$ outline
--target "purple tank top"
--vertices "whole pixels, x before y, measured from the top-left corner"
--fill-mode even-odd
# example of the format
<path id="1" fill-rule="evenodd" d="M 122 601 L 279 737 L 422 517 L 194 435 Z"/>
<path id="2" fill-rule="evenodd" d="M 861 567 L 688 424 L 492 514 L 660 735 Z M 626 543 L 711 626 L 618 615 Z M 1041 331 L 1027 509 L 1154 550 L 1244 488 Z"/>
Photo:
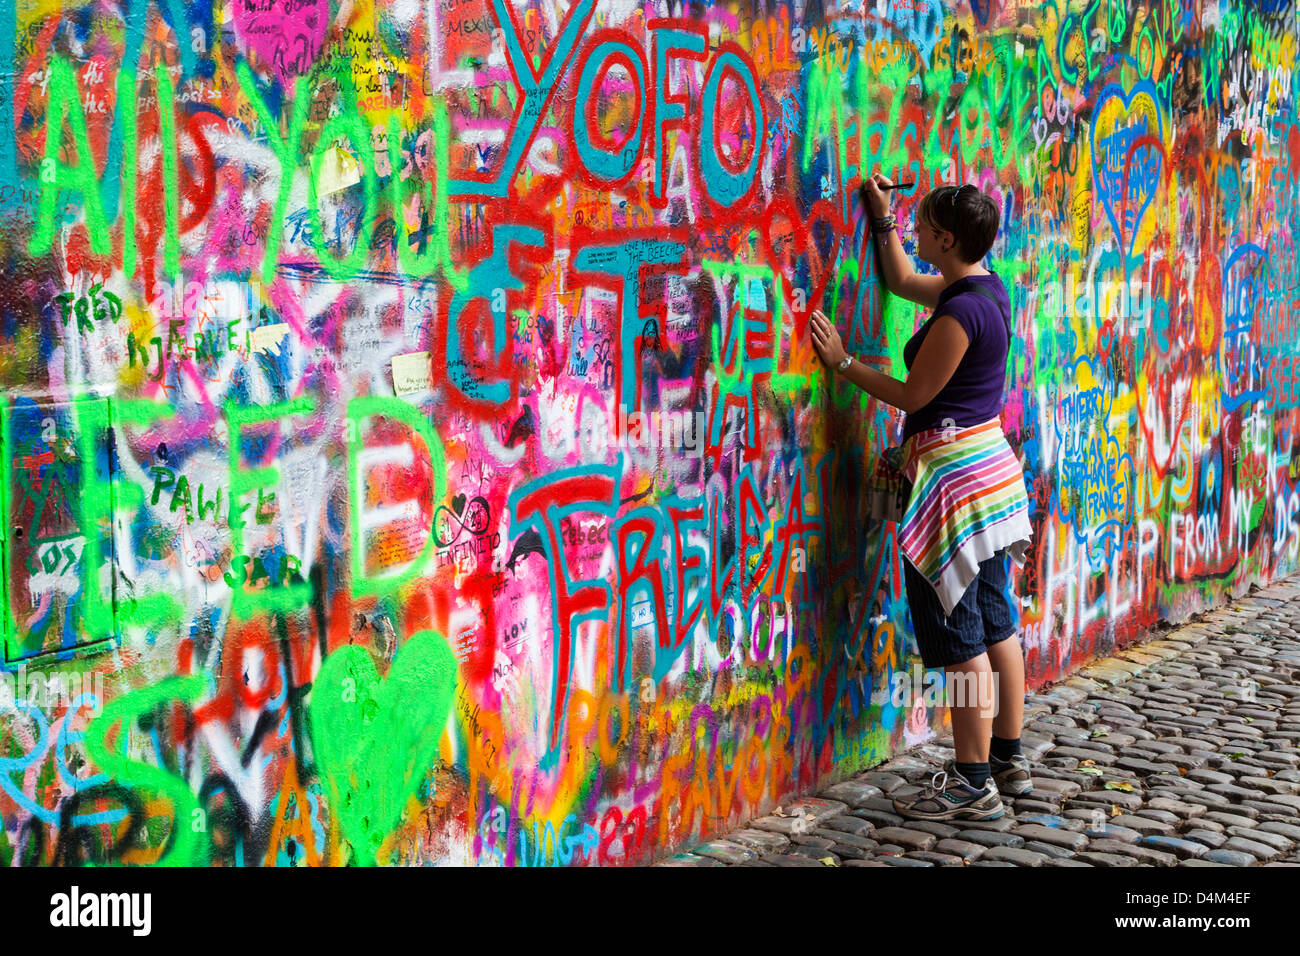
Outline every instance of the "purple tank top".
<path id="1" fill-rule="evenodd" d="M 1009 296 L 1000 278 L 993 273 L 958 279 L 943 290 L 932 315 L 904 346 L 904 361 L 909 371 L 936 317 L 950 314 L 963 326 L 969 339 L 969 346 L 952 377 L 927 405 L 906 417 L 902 440 L 921 430 L 950 424 L 961 427 L 976 425 L 999 416 L 1002 407 L 1009 345 L 1008 326 L 999 305 L 1010 315 Z M 985 288 L 995 297 L 996 302 L 973 289 L 977 286 Z"/>

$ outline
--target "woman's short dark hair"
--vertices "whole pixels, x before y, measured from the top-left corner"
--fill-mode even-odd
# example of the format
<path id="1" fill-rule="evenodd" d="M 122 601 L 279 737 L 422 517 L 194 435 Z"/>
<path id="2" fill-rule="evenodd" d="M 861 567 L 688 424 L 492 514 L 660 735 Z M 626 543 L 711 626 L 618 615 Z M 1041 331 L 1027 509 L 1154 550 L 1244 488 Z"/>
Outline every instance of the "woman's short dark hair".
<path id="1" fill-rule="evenodd" d="M 963 260 L 970 263 L 980 262 L 991 249 L 1000 224 L 1000 212 L 994 200 L 972 183 L 961 186 L 942 186 L 927 193 L 922 199 L 917 214 L 938 229 L 950 232 L 954 235 Z"/>

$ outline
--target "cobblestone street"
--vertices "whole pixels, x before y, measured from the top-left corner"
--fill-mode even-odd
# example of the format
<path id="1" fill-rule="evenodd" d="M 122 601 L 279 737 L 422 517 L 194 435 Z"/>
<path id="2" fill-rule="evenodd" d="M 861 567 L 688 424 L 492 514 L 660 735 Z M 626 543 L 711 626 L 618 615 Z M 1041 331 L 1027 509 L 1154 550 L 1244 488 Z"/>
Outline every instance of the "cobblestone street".
<path id="1" fill-rule="evenodd" d="M 1170 630 L 1152 632 L 1151 639 L 1091 664 L 1072 678 L 1027 697 L 1022 745 L 1033 769 L 1033 789 L 1020 797 L 1003 797 L 1007 815 L 993 821 L 907 821 L 893 812 L 892 797 L 916 790 L 952 756 L 951 738 L 939 738 L 813 795 L 800 798 L 745 827 L 659 862 L 659 866 L 909 866 L 1052 867 L 1300 866 L 1300 576 L 1293 576 Z"/>

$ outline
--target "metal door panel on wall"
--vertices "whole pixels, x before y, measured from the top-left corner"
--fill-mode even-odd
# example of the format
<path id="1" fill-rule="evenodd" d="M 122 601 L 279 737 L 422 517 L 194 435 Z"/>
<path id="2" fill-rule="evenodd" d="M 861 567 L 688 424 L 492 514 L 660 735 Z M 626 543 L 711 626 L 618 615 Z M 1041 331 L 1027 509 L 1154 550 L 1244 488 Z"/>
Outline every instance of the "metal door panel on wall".
<path id="1" fill-rule="evenodd" d="M 83 398 L 61 403 L 9 396 L 0 407 L 4 443 L 3 540 L 5 611 L 3 618 L 3 668 L 13 670 L 24 664 L 110 646 L 116 639 L 113 593 L 116 564 L 112 534 L 112 477 L 114 468 L 110 401 L 105 398 Z"/>

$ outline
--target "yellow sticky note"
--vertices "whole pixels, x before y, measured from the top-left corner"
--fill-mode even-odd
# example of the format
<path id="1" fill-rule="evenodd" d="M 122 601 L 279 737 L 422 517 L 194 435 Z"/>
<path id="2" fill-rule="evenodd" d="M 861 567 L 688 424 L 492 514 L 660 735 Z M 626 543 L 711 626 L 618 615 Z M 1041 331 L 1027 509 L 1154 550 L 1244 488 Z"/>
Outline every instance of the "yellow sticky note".
<path id="1" fill-rule="evenodd" d="M 425 351 L 394 356 L 392 360 L 392 368 L 394 392 L 398 395 L 404 395 L 424 391 L 431 388 L 430 352 Z"/>
<path id="2" fill-rule="evenodd" d="M 290 329 L 286 323 L 275 323 L 258 327 L 251 332 L 250 342 L 251 348 L 254 353 L 266 352 L 279 345 L 285 336 L 289 333 Z"/>
<path id="3" fill-rule="evenodd" d="M 347 152 L 332 145 L 327 150 L 318 170 L 316 187 L 318 196 L 325 196 L 343 190 L 361 181 L 361 171 L 359 163 Z"/>

